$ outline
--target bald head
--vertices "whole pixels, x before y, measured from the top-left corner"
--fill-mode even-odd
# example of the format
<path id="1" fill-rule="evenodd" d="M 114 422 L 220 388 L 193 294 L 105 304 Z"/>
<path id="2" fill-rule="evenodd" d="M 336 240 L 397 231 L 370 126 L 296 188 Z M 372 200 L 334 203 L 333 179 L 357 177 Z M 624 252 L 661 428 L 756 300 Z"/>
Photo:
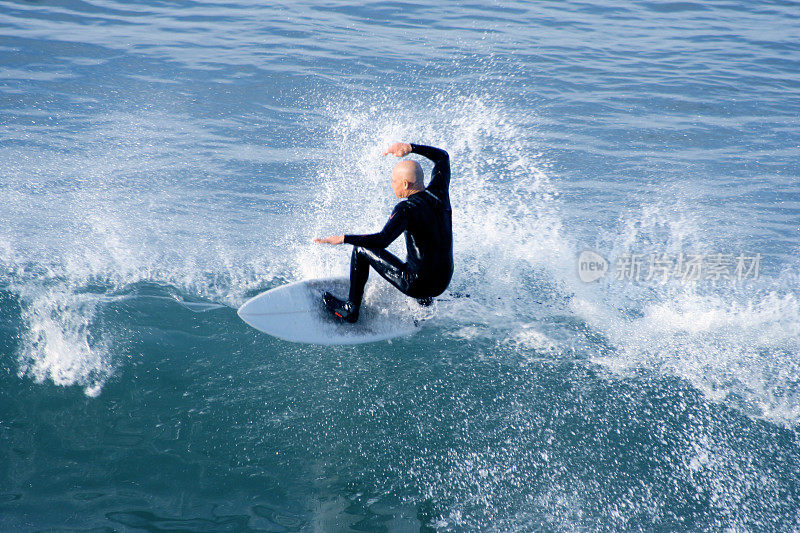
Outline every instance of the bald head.
<path id="1" fill-rule="evenodd" d="M 396 164 L 392 172 L 392 187 L 396 195 L 401 198 L 407 197 L 424 189 L 424 178 L 422 168 L 416 161 L 410 160 L 405 160 Z"/>
<path id="2" fill-rule="evenodd" d="M 411 160 L 404 160 L 396 164 L 393 170 L 392 175 L 393 179 L 398 179 L 408 182 L 409 186 L 415 185 L 422 186 L 423 180 L 423 170 L 418 162 Z"/>

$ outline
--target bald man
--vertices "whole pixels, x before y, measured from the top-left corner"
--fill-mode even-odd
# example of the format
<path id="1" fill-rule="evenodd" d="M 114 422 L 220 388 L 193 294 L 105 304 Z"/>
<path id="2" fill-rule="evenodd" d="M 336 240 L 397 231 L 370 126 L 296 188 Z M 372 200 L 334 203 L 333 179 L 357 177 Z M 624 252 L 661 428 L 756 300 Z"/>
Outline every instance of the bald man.
<path id="1" fill-rule="evenodd" d="M 449 285 L 453 272 L 451 209 L 449 195 L 450 169 L 448 153 L 443 150 L 428 146 L 405 143 L 394 143 L 382 154 L 403 157 L 413 152 L 434 161 L 430 184 L 425 188 L 422 167 L 414 160 L 403 160 L 393 168 L 391 185 L 395 196 L 405 199 L 396 205 L 385 226 L 379 233 L 364 235 L 342 235 L 315 239 L 316 243 L 339 244 L 346 243 L 354 246 L 351 258 L 349 299 L 341 300 L 327 292 L 323 296 L 324 304 L 335 316 L 352 323 L 357 321 L 370 266 L 405 295 L 416 298 L 421 305 L 430 305 L 432 298 L 441 294 Z M 406 236 L 407 262 L 403 261 L 384 249 L 404 231 Z"/>

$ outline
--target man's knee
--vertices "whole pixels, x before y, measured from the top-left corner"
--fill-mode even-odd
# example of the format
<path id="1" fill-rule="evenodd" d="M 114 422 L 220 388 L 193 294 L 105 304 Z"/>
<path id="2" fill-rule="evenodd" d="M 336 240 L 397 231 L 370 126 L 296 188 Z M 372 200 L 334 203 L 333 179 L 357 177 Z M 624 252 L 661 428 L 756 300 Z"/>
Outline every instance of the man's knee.
<path id="1" fill-rule="evenodd" d="M 366 264 L 370 265 L 377 270 L 381 270 L 381 266 L 387 262 L 381 255 L 379 249 L 378 251 L 358 246 L 354 246 L 352 257 L 352 261 L 357 261 L 361 264 Z"/>
<path id="2" fill-rule="evenodd" d="M 365 249 L 359 246 L 354 246 L 352 252 L 351 256 L 351 260 L 353 263 L 360 262 L 368 262 L 368 255 L 365 250 Z"/>
<path id="3" fill-rule="evenodd" d="M 353 257 L 368 257 L 370 254 L 367 248 L 365 248 L 361 246 L 353 246 L 353 250 L 352 253 Z"/>

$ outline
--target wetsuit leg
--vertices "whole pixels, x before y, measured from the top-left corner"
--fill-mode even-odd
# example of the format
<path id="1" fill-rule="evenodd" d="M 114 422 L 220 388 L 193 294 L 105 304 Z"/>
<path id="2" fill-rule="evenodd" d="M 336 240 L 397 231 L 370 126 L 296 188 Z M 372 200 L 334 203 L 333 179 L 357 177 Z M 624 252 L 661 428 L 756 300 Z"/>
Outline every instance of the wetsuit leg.
<path id="1" fill-rule="evenodd" d="M 356 308 L 360 307 L 363 297 L 364 288 L 369 275 L 369 267 L 373 268 L 385 279 L 402 292 L 407 294 L 411 282 L 407 273 L 407 265 L 399 258 L 384 249 L 372 249 L 354 246 L 351 260 L 349 300 Z"/>

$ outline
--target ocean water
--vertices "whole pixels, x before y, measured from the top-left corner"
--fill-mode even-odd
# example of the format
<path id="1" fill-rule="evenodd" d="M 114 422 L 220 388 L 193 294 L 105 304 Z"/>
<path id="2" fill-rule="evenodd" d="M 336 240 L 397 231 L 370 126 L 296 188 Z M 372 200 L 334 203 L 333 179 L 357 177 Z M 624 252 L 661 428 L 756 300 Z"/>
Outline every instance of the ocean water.
<path id="1" fill-rule="evenodd" d="M 800 531 L 800 39 L 800 3 L 786 0 L 655 1 L 340 2 L 293 2 L 149 0 L 0 0 L 0 531 Z M 346 272 L 349 249 L 311 244 L 312 236 L 378 230 L 394 203 L 387 180 L 393 163 L 380 152 L 396 139 L 440 146 L 451 152 L 456 272 L 419 334 L 389 342 L 347 347 L 298 346 L 258 333 L 239 320 L 234 310 L 249 297 L 292 280 Z M 747 258 L 759 268 L 713 278 L 710 260 L 698 276 L 643 277 L 624 268 L 626 259 L 684 256 Z M 581 281 L 578 256 L 589 249 L 607 261 L 606 274 L 594 282 Z M 389 289 L 373 275 L 368 300 Z"/>

